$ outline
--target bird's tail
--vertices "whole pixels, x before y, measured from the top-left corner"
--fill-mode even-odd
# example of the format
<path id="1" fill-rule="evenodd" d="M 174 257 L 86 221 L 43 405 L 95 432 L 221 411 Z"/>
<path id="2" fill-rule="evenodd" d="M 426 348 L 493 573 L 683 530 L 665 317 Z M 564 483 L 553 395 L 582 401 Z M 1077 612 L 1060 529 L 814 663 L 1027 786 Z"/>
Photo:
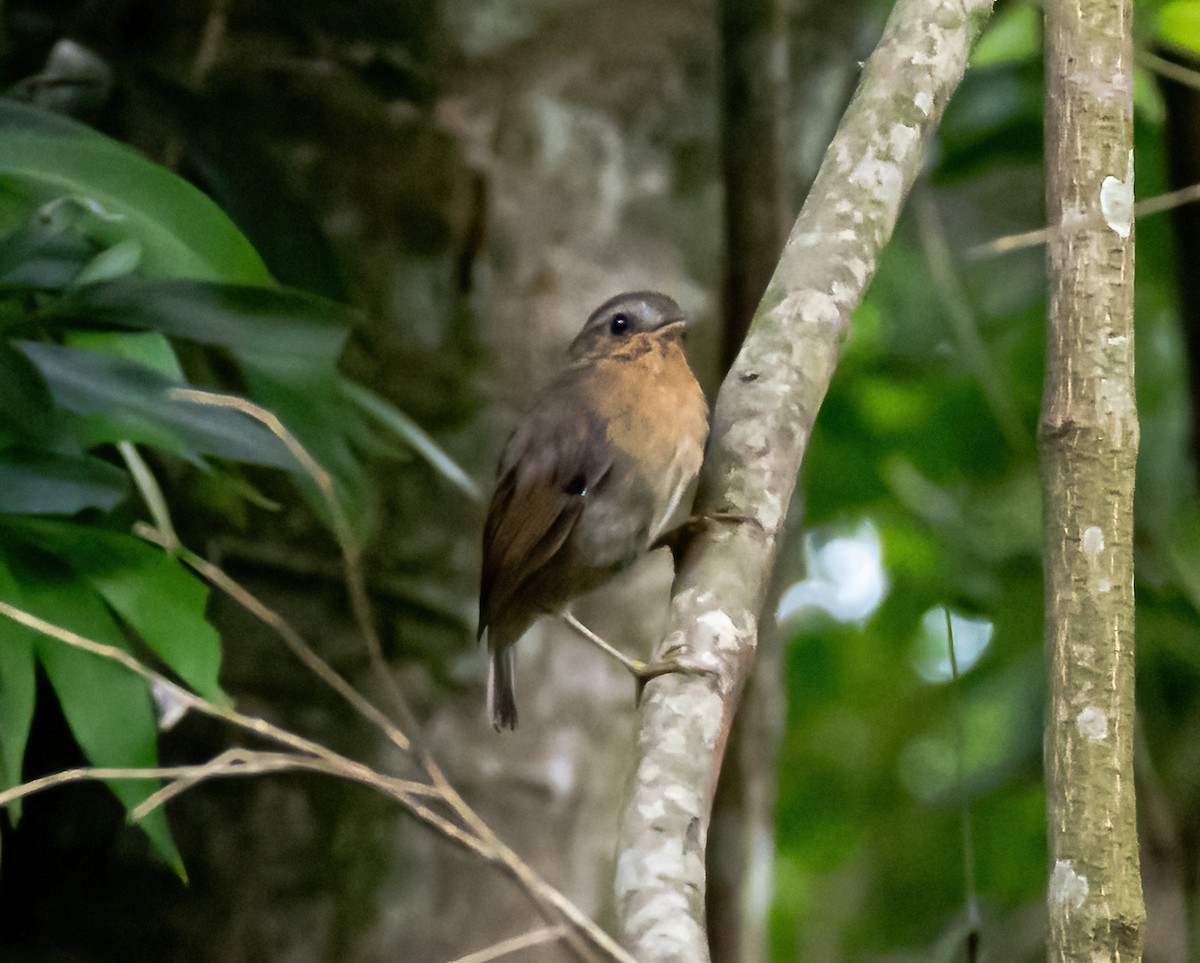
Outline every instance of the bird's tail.
<path id="1" fill-rule="evenodd" d="M 515 669 L 514 646 L 510 644 L 491 651 L 491 655 L 487 691 L 487 704 L 494 728 L 498 731 L 505 729 L 515 729 L 517 725 L 517 710 L 515 701 L 514 680 Z"/>

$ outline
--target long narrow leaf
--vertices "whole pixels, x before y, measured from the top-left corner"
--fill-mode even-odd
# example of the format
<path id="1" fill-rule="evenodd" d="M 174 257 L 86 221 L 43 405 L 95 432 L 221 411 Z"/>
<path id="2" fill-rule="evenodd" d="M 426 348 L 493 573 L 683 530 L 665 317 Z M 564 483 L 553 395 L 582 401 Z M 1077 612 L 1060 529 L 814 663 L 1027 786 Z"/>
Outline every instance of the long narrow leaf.
<path id="1" fill-rule="evenodd" d="M 44 343 L 16 342 L 16 346 L 34 363 L 48 383 L 56 404 L 81 415 L 104 416 L 92 422 L 95 432 L 91 442 L 126 440 L 141 441 L 186 455 L 192 452 L 291 470 L 297 466 L 281 442 L 263 426 L 237 412 L 172 398 L 171 390 L 182 386 L 154 370 L 121 358 Z"/>
<path id="2" fill-rule="evenodd" d="M 217 682 L 221 655 L 219 635 L 204 618 L 209 590 L 176 559 L 130 535 L 56 521 L 40 520 L 21 523 L 17 531 L 46 551 L 65 560 L 179 677 L 203 696 L 217 703 L 226 699 Z"/>
<path id="3" fill-rule="evenodd" d="M 71 647 L 57 640 L 39 636 L 34 645 L 37 657 L 59 699 L 72 734 L 92 764 L 107 767 L 151 767 L 157 764 L 156 715 L 151 696 L 143 680 L 104 658 Z M 126 642 L 120 629 L 92 588 L 65 569 L 32 558 L 29 552 L 16 553 L 7 545 L 4 554 L 20 599 L 5 599 L 47 621 L 104 644 L 125 648 Z M 182 876 L 183 866 L 162 810 L 155 810 L 140 822 L 160 856 Z M 133 809 L 153 792 L 157 785 L 152 781 L 113 780 L 107 784 L 127 809 Z"/>
<path id="4" fill-rule="evenodd" d="M 36 686 L 34 652 L 34 632 L 8 619 L 0 619 L 0 788 L 7 789 L 22 782 L 23 758 L 33 718 Z M 16 584 L 0 554 L 0 598 L 17 600 L 13 604 L 21 604 Z M 13 823 L 20 817 L 20 799 L 9 805 Z"/>
<path id="5" fill-rule="evenodd" d="M 0 451 L 0 512 L 16 514 L 54 514 L 71 515 L 88 508 L 111 511 L 129 495 L 128 480 L 123 472 L 99 459 L 87 455 L 71 456 L 48 452 L 19 451 L 10 449 Z"/>
<path id="6" fill-rule="evenodd" d="M 389 430 L 421 456 L 437 471 L 475 503 L 481 501 L 481 495 L 475 483 L 457 463 L 447 455 L 427 433 L 408 416 L 362 386 L 343 378 L 339 381 L 342 393 L 362 411 Z"/>
<path id="7" fill-rule="evenodd" d="M 149 275 L 187 277 L 217 281 L 266 285 L 271 283 L 269 272 L 251 245 L 223 212 L 201 192 L 171 172 L 143 158 L 134 151 L 76 122 L 9 100 L 0 100 L 0 173 L 20 185 L 39 203 L 60 197 L 74 197 L 102 212 L 119 228 L 112 238 L 133 237 L 143 244 L 142 266 Z"/>
<path id="8" fill-rule="evenodd" d="M 225 347 L 237 352 L 252 352 L 267 355 L 297 355 L 321 361 L 332 369 L 341 350 L 351 312 L 341 305 L 296 290 L 227 284 L 181 279 L 147 280 L 130 277 L 79 288 L 51 308 L 52 317 L 152 330 L 197 342 Z"/>

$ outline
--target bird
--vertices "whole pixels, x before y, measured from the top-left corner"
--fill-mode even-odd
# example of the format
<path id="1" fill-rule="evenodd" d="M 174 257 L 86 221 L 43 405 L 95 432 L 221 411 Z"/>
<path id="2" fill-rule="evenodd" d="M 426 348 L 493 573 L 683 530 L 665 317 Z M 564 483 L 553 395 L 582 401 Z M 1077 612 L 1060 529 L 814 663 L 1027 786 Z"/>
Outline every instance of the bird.
<path id="1" fill-rule="evenodd" d="M 709 427 L 708 404 L 684 353 L 685 316 L 677 303 L 664 293 L 637 291 L 616 295 L 594 310 L 570 345 L 565 366 L 533 396 L 504 447 L 484 527 L 478 638 L 486 632 L 489 655 L 488 710 L 495 730 L 516 729 L 514 646 L 532 624 L 544 614 L 563 614 L 572 600 L 603 585 L 654 547 L 700 468 Z M 590 636 L 640 675 L 639 666 Z"/>

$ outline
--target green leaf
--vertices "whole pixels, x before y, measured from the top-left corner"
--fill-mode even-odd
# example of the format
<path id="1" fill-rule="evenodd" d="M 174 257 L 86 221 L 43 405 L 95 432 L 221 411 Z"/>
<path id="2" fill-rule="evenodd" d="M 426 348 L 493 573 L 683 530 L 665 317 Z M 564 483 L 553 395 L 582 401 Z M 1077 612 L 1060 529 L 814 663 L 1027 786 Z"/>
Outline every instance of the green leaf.
<path id="1" fill-rule="evenodd" d="M 236 108 L 219 92 L 196 92 L 161 75 L 142 77 L 139 91 L 151 97 L 152 108 L 184 141 L 182 164 L 239 226 L 261 254 L 275 277 L 283 284 L 342 301 L 347 296 L 336 257 L 312 200 L 295 189 L 287 162 L 257 128 L 246 111 Z"/>
<path id="2" fill-rule="evenodd" d="M 143 245 L 143 269 L 149 276 L 173 276 L 251 284 L 268 284 L 272 281 L 259 255 L 223 212 L 201 192 L 171 172 L 143 158 L 130 149 L 82 125 L 10 100 L 0 100 L 0 174 L 42 202 L 61 197 L 74 197 L 111 220 L 113 233 L 106 240 L 110 243 L 133 237 Z"/>
<path id="3" fill-rule="evenodd" d="M 1194 52 L 1200 52 L 1200 3 L 1195 0 L 1177 0 L 1165 4 L 1159 9 L 1157 17 L 1157 30 L 1159 39 Z"/>
<path id="4" fill-rule="evenodd" d="M 74 285 L 81 286 L 110 281 L 132 273 L 141 261 L 143 250 L 141 242 L 135 238 L 125 238 L 96 255 L 80 272 L 73 281 Z"/>
<path id="5" fill-rule="evenodd" d="M 149 330 L 202 343 L 221 346 L 240 353 L 300 356 L 320 361 L 333 368 L 346 336 L 345 325 L 353 313 L 344 306 L 295 290 L 184 280 L 148 280 L 126 278 L 78 289 L 50 308 L 49 316 Z"/>
<path id="6" fill-rule="evenodd" d="M 33 440 L 44 441 L 51 432 L 53 404 L 49 390 L 41 375 L 28 359 L 4 340 L 0 340 L 0 421 L 13 427 L 20 436 Z"/>
<path id="7" fill-rule="evenodd" d="M 265 466 L 296 470 L 296 463 L 284 445 L 265 427 L 239 411 L 172 398 L 170 392 L 182 385 L 144 366 L 121 358 L 49 344 L 19 341 L 15 345 L 38 367 L 58 405 L 89 418 L 83 428 L 91 444 L 124 440 L 143 442 L 187 457 L 202 453 Z"/>
<path id="8" fill-rule="evenodd" d="M 81 269 L 97 252 L 97 244 L 89 238 L 83 226 L 87 209 L 75 204 L 62 203 L 61 198 L 34 209 L 36 200 L 7 177 L 0 175 L 0 198 L 13 207 L 13 216 L 24 221 L 0 243 L 0 288 L 31 288 L 37 290 L 53 290 L 65 287 L 76 277 Z"/>
<path id="9" fill-rule="evenodd" d="M 218 682 L 221 653 L 219 636 L 205 618 L 209 590 L 176 559 L 132 536 L 68 523 L 47 520 L 22 523 L 18 531 L 28 534 L 39 547 L 67 561 L 103 598 L 106 602 L 185 683 L 213 702 L 226 701 Z"/>
<path id="10" fill-rule="evenodd" d="M 0 616 L 0 788 L 8 789 L 22 782 L 23 758 L 33 718 L 36 685 L 34 654 L 35 633 L 6 617 Z M 10 572 L 0 555 L 0 597 L 20 606 L 20 596 Z M 16 800 L 8 806 L 14 824 L 20 818 L 21 800 Z"/>
<path id="11" fill-rule="evenodd" d="M 36 655 L 57 695 L 72 734 L 91 763 L 101 767 L 140 768 L 157 766 L 156 713 L 146 682 L 117 663 L 46 636 L 39 636 L 34 643 Z M 26 551 L 15 552 L 6 544 L 4 553 L 21 601 L 6 599 L 44 620 L 103 644 L 127 649 L 123 633 L 95 592 L 84 582 L 50 560 Z M 157 809 L 139 823 L 162 858 L 182 876 L 183 867 L 162 809 Z M 128 810 L 134 808 L 156 790 L 156 780 L 113 780 L 106 783 Z"/>
<path id="12" fill-rule="evenodd" d="M 303 359 L 285 356 L 260 356 L 242 358 L 242 368 L 250 394 L 276 414 L 322 468 L 332 476 L 336 485 L 336 496 L 357 535 L 366 538 L 377 522 L 370 485 L 362 464 L 350 445 L 356 415 L 337 391 L 337 375 L 333 366 L 314 365 Z M 325 523 L 332 526 L 332 519 L 324 497 L 305 474 L 297 472 L 296 478 L 310 506 Z"/>
<path id="13" fill-rule="evenodd" d="M 185 380 L 183 372 L 173 348 L 167 338 L 154 332 L 131 333 L 127 332 L 68 332 L 64 339 L 66 346 L 122 358 L 143 365 L 178 384 L 183 384 Z"/>
<path id="14" fill-rule="evenodd" d="M 992 18 L 971 54 L 970 67 L 976 68 L 1014 62 L 1027 61 L 1036 57 L 1040 58 L 1042 46 L 1041 7 L 1032 3 L 1017 3 L 1004 8 Z"/>
<path id="15" fill-rule="evenodd" d="M 481 502 L 481 495 L 475 483 L 460 466 L 447 455 L 420 426 L 397 408 L 364 387 L 342 377 L 338 384 L 344 396 L 363 412 L 387 429 L 423 458 L 448 481 L 474 502 Z"/>
<path id="16" fill-rule="evenodd" d="M 87 455 L 71 456 L 48 452 L 27 452 L 10 449 L 0 451 L 0 512 L 16 514 L 73 514 L 88 508 L 97 508 L 107 513 L 125 500 L 129 492 L 128 480 L 124 472 L 101 460 Z"/>

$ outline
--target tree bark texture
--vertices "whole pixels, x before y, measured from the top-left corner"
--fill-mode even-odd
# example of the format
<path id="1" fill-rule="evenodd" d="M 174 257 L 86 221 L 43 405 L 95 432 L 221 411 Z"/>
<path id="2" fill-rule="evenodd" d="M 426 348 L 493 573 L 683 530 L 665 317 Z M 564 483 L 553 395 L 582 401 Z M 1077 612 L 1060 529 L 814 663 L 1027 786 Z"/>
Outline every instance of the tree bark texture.
<path id="1" fill-rule="evenodd" d="M 708 455 L 701 476 L 695 514 L 745 516 L 746 522 L 714 521 L 685 546 L 676 577 L 670 627 L 657 652 L 659 658 L 679 657 L 703 672 L 662 676 L 648 684 L 640 709 L 637 769 L 623 815 L 615 877 L 618 916 L 625 945 L 639 961 L 703 961 L 709 958 L 704 924 L 706 840 L 712 800 L 733 714 L 755 653 L 758 618 L 786 511 L 812 426 L 836 364 L 839 346 L 922 161 L 926 145 L 965 69 L 969 49 L 991 10 L 990 0 L 900 0 L 832 144 L 717 401 Z"/>
<path id="2" fill-rule="evenodd" d="M 1044 396 L 1039 431 L 1044 497 L 1045 634 L 1049 678 L 1045 757 L 1050 859 L 1048 898 L 1050 927 L 1049 960 L 1140 960 L 1144 925 L 1134 791 L 1134 640 L 1133 519 L 1134 479 L 1139 432 L 1134 391 L 1132 9 L 1128 0 L 1055 0 L 1046 6 L 1046 120 L 1048 256 L 1050 295 Z"/>

